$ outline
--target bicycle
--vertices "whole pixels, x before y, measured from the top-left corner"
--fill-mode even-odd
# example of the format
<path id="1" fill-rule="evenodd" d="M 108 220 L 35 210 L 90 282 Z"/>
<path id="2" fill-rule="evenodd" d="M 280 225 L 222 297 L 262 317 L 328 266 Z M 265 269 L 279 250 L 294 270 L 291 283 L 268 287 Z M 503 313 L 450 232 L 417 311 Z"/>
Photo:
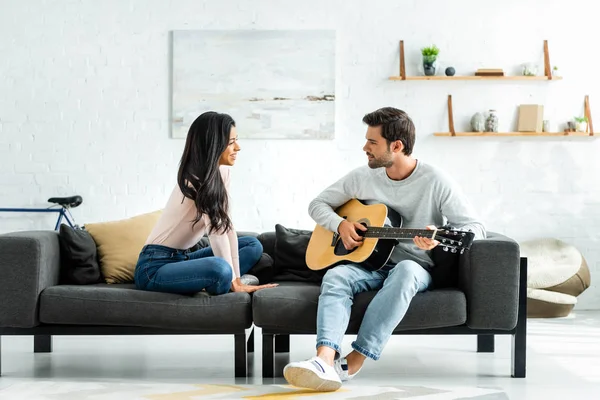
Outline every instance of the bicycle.
<path id="1" fill-rule="evenodd" d="M 54 230 L 58 231 L 64 218 L 70 227 L 76 229 L 80 229 L 79 225 L 75 224 L 75 220 L 69 210 L 77 207 L 82 204 L 83 200 L 81 196 L 75 195 L 76 196 L 64 197 L 51 197 L 47 201 L 54 204 L 47 208 L 0 208 L 0 212 L 19 212 L 50 213 L 58 213 L 56 224 Z"/>

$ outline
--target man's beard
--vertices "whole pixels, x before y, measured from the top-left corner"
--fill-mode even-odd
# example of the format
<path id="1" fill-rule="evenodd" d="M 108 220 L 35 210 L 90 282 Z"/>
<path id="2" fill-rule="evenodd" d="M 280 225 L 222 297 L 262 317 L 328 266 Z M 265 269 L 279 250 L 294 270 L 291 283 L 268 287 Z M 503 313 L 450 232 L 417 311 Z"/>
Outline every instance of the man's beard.
<path id="1" fill-rule="evenodd" d="M 368 166 L 372 169 L 380 168 L 383 167 L 387 168 L 392 166 L 393 164 L 392 158 L 391 156 L 391 152 L 387 152 L 383 157 L 379 158 L 374 157 L 374 158 L 368 161 Z"/>

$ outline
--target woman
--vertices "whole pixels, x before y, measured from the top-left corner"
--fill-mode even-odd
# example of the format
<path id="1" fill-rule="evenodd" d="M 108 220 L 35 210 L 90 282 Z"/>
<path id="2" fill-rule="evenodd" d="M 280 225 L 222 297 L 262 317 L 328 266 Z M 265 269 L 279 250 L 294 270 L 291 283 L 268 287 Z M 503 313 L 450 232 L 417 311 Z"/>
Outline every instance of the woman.
<path id="1" fill-rule="evenodd" d="M 136 288 L 144 290 L 188 294 L 204 290 L 210 294 L 217 295 L 229 292 L 253 292 L 257 290 L 277 286 L 272 284 L 259 286 L 242 284 L 241 276 L 249 271 L 261 257 L 263 249 L 259 241 L 251 237 L 238 237 L 233 227 L 230 215 L 230 201 L 228 193 L 230 180 L 229 167 L 234 166 L 240 147 L 238 143 L 235 122 L 229 115 L 212 112 L 206 112 L 198 117 L 190 127 L 178 172 L 177 183 L 156 225 L 150 234 L 140 254 L 135 271 Z M 211 246 L 194 252 L 187 250 L 200 241 L 206 232 Z"/>

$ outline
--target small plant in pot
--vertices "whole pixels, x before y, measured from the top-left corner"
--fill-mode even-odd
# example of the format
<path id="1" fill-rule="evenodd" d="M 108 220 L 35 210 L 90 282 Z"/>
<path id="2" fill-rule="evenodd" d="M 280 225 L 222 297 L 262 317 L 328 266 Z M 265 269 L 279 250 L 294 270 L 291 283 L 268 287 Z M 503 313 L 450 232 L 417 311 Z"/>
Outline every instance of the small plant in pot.
<path id="1" fill-rule="evenodd" d="M 586 132 L 587 128 L 587 124 L 588 120 L 587 117 L 583 116 L 585 117 L 576 117 L 574 118 L 576 123 L 576 131 L 579 132 Z"/>
<path id="2" fill-rule="evenodd" d="M 439 48 L 434 45 L 429 47 L 425 47 L 421 49 L 424 73 L 427 76 L 433 76 L 436 74 L 437 62 L 437 58 L 439 54 Z"/>

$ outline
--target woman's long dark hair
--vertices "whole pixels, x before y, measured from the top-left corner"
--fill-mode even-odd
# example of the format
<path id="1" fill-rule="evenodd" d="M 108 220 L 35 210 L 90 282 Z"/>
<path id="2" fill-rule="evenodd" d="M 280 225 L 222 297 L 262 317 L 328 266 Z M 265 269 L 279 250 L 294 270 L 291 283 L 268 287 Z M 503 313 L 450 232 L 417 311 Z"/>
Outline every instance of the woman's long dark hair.
<path id="1" fill-rule="evenodd" d="M 231 128 L 235 126 L 235 122 L 230 115 L 210 111 L 202 114 L 192 123 L 189 129 L 184 150 L 181 159 L 177 179 L 178 185 L 184 196 L 194 201 L 198 212 L 193 222 L 193 226 L 206 214 L 210 220 L 210 232 L 226 232 L 232 228 L 232 223 L 228 215 L 229 206 L 227 192 L 219 170 L 219 159 L 229 144 Z"/>

